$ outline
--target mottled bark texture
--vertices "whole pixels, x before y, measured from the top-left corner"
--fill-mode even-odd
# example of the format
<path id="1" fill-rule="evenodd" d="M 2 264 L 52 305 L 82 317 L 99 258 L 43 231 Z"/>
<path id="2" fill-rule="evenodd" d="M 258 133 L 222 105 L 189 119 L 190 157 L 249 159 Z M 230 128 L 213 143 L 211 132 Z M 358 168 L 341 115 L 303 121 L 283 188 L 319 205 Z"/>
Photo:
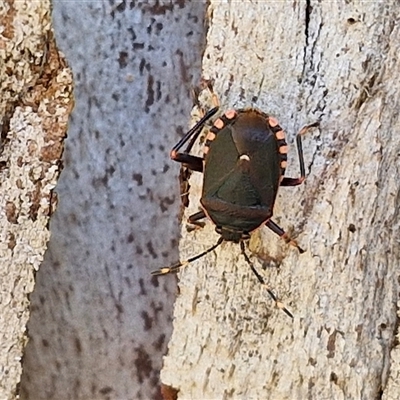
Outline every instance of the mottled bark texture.
<path id="1" fill-rule="evenodd" d="M 306 252 L 303 256 L 265 228 L 255 234 L 250 244 L 253 259 L 264 277 L 294 314 L 293 322 L 282 312 L 277 309 L 240 254 L 239 246 L 227 243 L 206 257 L 185 269 L 180 276 L 180 293 L 174 311 L 174 329 L 161 377 L 164 384 L 179 390 L 178 399 L 358 399 L 399 399 L 399 349 L 397 340 L 399 293 L 399 186 L 400 122 L 398 116 L 399 102 L 400 50 L 399 5 L 393 2 L 247 1 L 245 7 L 242 2 L 212 0 L 209 9 L 210 26 L 203 63 L 205 77 L 215 79 L 214 89 L 220 97 L 223 108 L 255 106 L 277 117 L 287 132 L 290 145 L 288 176 L 298 176 L 298 162 L 293 141 L 298 128 L 307 123 L 320 121 L 322 127 L 303 138 L 308 178 L 302 187 L 281 189 L 276 203 L 274 219 L 297 239 Z M 198 253 L 217 241 L 212 224 L 208 223 L 203 230 L 187 233 L 184 226 L 181 245 L 181 258 Z M 193 187 L 188 214 L 196 212 L 200 193 L 201 177 L 198 173 L 191 182 Z"/>
<path id="2" fill-rule="evenodd" d="M 60 172 L 60 162 L 69 114 L 72 108 L 72 76 L 63 59 L 56 49 L 50 22 L 50 1 L 37 2 L 5 0 L 0 7 L 0 227 L 0 399 L 15 399 L 22 369 L 21 361 L 26 340 L 26 326 L 29 315 L 29 294 L 33 291 L 35 273 L 41 264 L 50 235 L 48 227 L 49 219 L 55 207 L 55 197 L 53 190 Z"/>
<path id="3" fill-rule="evenodd" d="M 189 89 L 199 82 L 204 36 L 205 3 L 196 1 L 129 1 L 97 0 L 80 2 L 56 0 L 54 4 L 54 25 L 57 41 L 73 71 L 76 103 L 70 122 L 65 154 L 65 167 L 57 187 L 60 203 L 51 225 L 52 234 L 45 260 L 37 276 L 37 284 L 32 297 L 32 314 L 29 326 L 30 340 L 26 350 L 21 397 L 29 400 L 100 399 L 155 399 L 160 397 L 159 378 L 163 355 L 172 329 L 172 306 L 176 291 L 176 277 L 160 280 L 150 277 L 150 271 L 166 264 L 178 257 L 179 222 L 178 215 L 180 204 L 178 174 L 180 168 L 169 160 L 169 150 L 187 128 L 192 102 Z"/>

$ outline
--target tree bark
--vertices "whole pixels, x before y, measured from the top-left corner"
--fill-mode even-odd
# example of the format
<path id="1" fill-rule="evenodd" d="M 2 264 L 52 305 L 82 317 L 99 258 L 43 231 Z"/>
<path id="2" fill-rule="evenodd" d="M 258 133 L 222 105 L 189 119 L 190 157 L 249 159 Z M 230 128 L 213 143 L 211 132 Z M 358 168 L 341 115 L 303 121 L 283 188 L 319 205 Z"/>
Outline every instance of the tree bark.
<path id="1" fill-rule="evenodd" d="M 161 377 L 163 383 L 177 390 L 179 399 L 353 399 L 399 398 L 398 308 L 399 304 L 399 186 L 400 122 L 398 118 L 400 65 L 398 59 L 400 49 L 399 8 L 395 3 L 369 2 L 319 2 L 315 1 L 279 2 L 253 1 L 244 3 L 211 1 L 208 12 L 210 23 L 207 45 L 203 60 L 203 75 L 214 80 L 214 90 L 220 97 L 222 109 L 254 106 L 278 118 L 286 131 L 291 148 L 287 176 L 299 176 L 298 163 L 293 141 L 296 133 L 304 124 L 320 121 L 320 129 L 305 136 L 303 144 L 308 176 L 302 187 L 281 189 L 275 205 L 274 220 L 291 233 L 307 251 L 301 255 L 265 228 L 255 232 L 250 243 L 252 258 L 264 278 L 294 314 L 293 322 L 282 312 L 277 309 L 240 254 L 239 245 L 226 243 L 212 253 L 184 269 L 180 275 L 180 295 L 175 305 L 173 333 Z M 204 229 L 188 233 L 182 228 L 181 259 L 197 254 L 218 241 L 212 223 L 207 223 Z M 198 174 L 191 180 L 192 194 L 187 215 L 197 212 L 202 176 Z"/>
<path id="2" fill-rule="evenodd" d="M 60 172 L 60 163 L 68 116 L 72 108 L 72 76 L 63 59 L 56 48 L 50 22 L 50 1 L 37 2 L 8 0 L 0 8 L 0 101 L 0 129 L 1 133 L 0 154 L 0 248 L 1 269 L 0 290 L 0 399 L 15 399 L 22 369 L 21 361 L 26 340 L 26 325 L 29 315 L 29 295 L 33 289 L 35 273 L 41 264 L 50 234 L 48 227 L 49 219 L 55 207 L 56 198 L 53 190 Z"/>
<path id="3" fill-rule="evenodd" d="M 201 52 L 204 45 L 204 26 L 205 4 L 201 2 L 163 1 L 126 2 L 109 0 L 77 2 L 54 1 L 54 21 L 57 40 L 74 72 L 76 105 L 70 121 L 65 154 L 65 167 L 58 186 L 60 205 L 51 225 L 52 234 L 45 260 L 37 276 L 37 285 L 32 297 L 32 314 L 29 326 L 30 340 L 25 354 L 21 398 L 34 400 L 67 399 L 160 399 L 159 373 L 172 327 L 172 307 L 176 291 L 176 278 L 161 281 L 151 277 L 150 271 L 178 257 L 179 222 L 178 217 L 180 204 L 178 176 L 179 166 L 170 162 L 169 149 L 186 129 L 192 102 L 189 89 L 200 79 Z"/>

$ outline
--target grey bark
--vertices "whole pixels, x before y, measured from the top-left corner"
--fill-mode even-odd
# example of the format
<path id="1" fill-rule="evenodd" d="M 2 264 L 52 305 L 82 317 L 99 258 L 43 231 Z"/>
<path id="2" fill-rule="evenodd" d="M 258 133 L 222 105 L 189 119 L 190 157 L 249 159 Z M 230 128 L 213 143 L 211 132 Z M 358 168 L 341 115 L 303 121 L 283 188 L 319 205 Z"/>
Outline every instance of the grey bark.
<path id="1" fill-rule="evenodd" d="M 0 399 L 15 399 L 22 369 L 21 361 L 26 340 L 26 326 L 29 315 L 29 295 L 33 289 L 35 272 L 41 264 L 50 234 L 48 226 L 50 216 L 54 210 L 56 199 L 53 192 L 60 170 L 60 163 L 68 116 L 72 107 L 72 76 L 63 59 L 56 49 L 50 22 L 50 1 L 37 2 L 8 0 L 0 4 L 0 220 Z"/>
<path id="2" fill-rule="evenodd" d="M 222 2 L 214 0 L 209 6 L 210 26 L 203 66 L 204 77 L 215 79 L 214 88 L 224 108 L 255 106 L 277 117 L 287 132 L 290 144 L 288 176 L 298 176 L 298 165 L 293 138 L 301 126 L 318 120 L 322 127 L 303 139 L 308 178 L 302 187 L 281 189 L 275 207 L 274 220 L 292 234 L 307 251 L 301 255 L 265 228 L 255 233 L 250 243 L 253 259 L 266 280 L 295 315 L 293 323 L 283 312 L 273 308 L 273 303 L 243 260 L 238 245 L 227 243 L 208 256 L 184 269 L 180 276 L 180 293 L 174 311 L 174 329 L 161 377 L 163 382 L 178 391 L 178 399 L 355 399 L 397 399 L 399 395 L 398 307 L 399 303 L 399 186 L 400 122 L 398 118 L 400 65 L 398 60 L 400 37 L 398 5 L 392 2 L 325 2 L 309 1 L 287 2 Z M 181 260 L 198 253 L 217 241 L 212 224 L 208 223 L 204 229 L 189 233 L 182 229 Z M 192 178 L 192 197 L 187 215 L 197 211 L 202 177 L 198 175 Z"/>
<path id="3" fill-rule="evenodd" d="M 169 159 L 169 149 L 187 128 L 191 105 L 190 88 L 199 82 L 204 29 L 203 23 L 205 4 L 201 2 L 121 2 L 96 0 L 82 2 L 54 1 L 54 24 L 59 46 L 65 53 L 74 75 L 76 105 L 70 121 L 64 161 L 65 167 L 57 189 L 61 203 L 51 225 L 52 234 L 45 260 L 37 276 L 37 285 L 32 297 L 32 314 L 29 326 L 30 340 L 25 354 L 21 398 L 34 400 L 45 399 L 142 399 L 159 398 L 159 375 L 162 359 L 172 327 L 172 306 L 176 289 L 176 277 L 160 280 L 150 277 L 150 272 L 178 257 L 177 247 L 179 232 L 178 214 L 180 203 L 177 165 L 173 166 Z"/>

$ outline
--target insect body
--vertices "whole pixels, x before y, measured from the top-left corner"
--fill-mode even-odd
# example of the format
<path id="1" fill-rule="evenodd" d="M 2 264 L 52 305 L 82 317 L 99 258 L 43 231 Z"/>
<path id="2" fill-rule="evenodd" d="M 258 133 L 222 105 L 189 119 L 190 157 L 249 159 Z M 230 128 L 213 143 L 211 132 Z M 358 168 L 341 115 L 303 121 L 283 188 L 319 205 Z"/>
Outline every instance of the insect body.
<path id="1" fill-rule="evenodd" d="M 250 233 L 264 224 L 288 243 L 303 251 L 272 219 L 274 205 L 279 186 L 297 186 L 305 180 L 305 171 L 301 140 L 301 136 L 311 127 L 317 126 L 317 123 L 304 127 L 296 137 L 300 167 L 300 177 L 294 178 L 284 177 L 287 161 L 287 146 L 284 132 L 276 119 L 256 109 L 229 110 L 215 121 L 207 136 L 202 157 L 192 156 L 190 152 L 206 121 L 216 113 L 219 108 L 213 108 L 175 145 L 171 152 L 171 158 L 184 164 L 188 169 L 204 173 L 203 187 L 201 201 L 201 211 L 189 216 L 189 222 L 195 223 L 207 216 L 216 226 L 216 232 L 220 234 L 218 242 L 206 251 L 187 260 L 153 272 L 154 276 L 176 271 L 181 267 L 199 258 L 218 247 L 224 240 L 240 243 L 241 251 L 260 283 L 267 286 L 268 292 L 278 305 L 290 316 L 292 315 L 277 299 L 256 270 L 245 252 L 244 242 L 250 238 Z M 182 152 L 181 148 L 188 143 Z"/>

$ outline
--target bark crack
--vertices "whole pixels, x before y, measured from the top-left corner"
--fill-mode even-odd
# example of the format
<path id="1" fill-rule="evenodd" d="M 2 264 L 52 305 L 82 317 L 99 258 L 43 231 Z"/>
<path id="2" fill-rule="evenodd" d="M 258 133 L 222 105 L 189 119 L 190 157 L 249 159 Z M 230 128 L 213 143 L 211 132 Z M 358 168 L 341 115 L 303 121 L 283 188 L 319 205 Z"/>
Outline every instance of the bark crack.
<path id="1" fill-rule="evenodd" d="M 311 0 L 306 0 L 305 17 L 305 26 L 304 30 L 305 38 L 304 52 L 303 57 L 303 68 L 302 75 L 304 78 L 307 61 L 307 51 L 309 44 L 309 37 L 310 21 L 312 9 L 311 2 Z"/>

